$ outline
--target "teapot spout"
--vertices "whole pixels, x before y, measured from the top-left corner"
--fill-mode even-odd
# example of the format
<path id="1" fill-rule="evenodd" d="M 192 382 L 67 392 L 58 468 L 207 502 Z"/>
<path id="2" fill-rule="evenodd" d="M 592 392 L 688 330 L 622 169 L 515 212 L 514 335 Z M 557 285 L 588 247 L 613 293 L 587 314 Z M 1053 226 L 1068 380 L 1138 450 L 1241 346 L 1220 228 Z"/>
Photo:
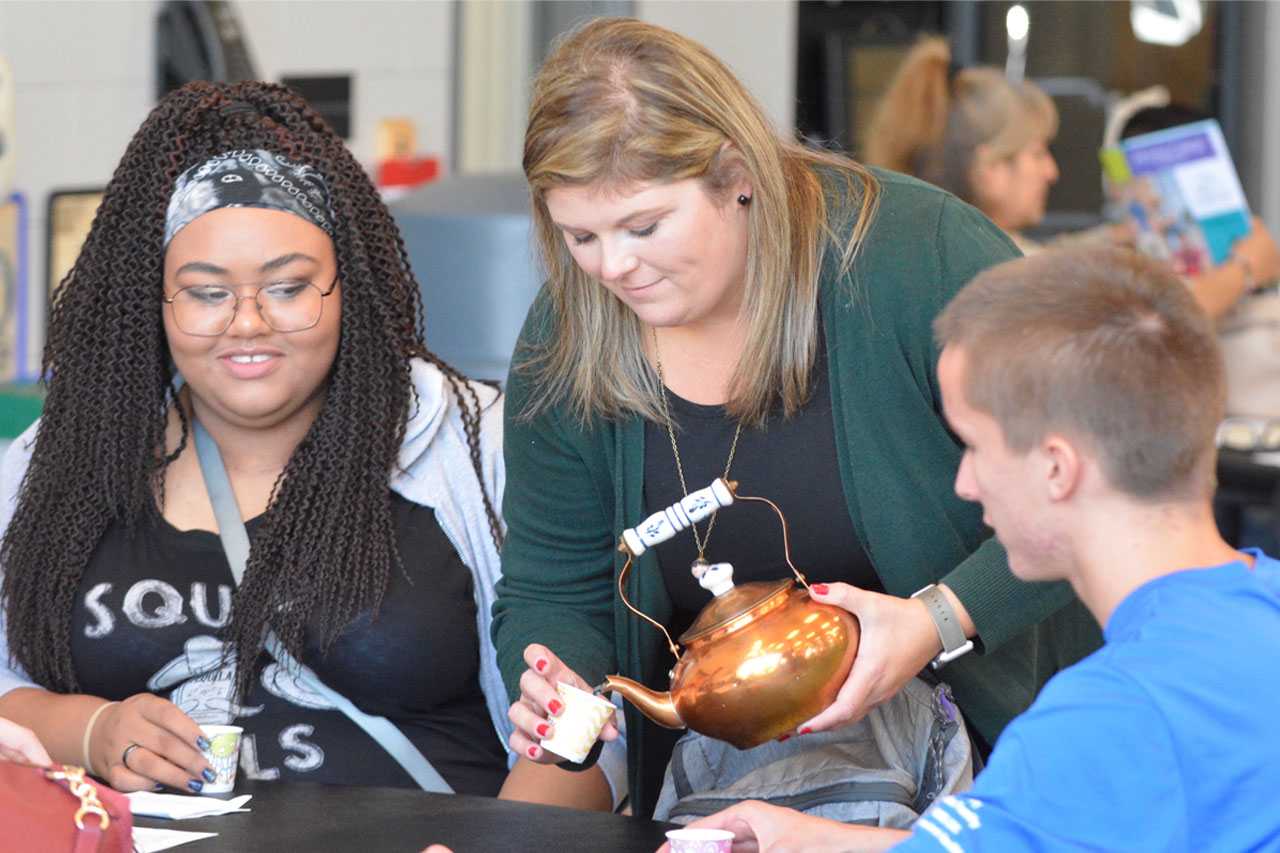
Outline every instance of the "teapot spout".
<path id="1" fill-rule="evenodd" d="M 654 691 L 630 679 L 617 675 L 610 675 L 605 678 L 605 690 L 615 690 L 634 705 L 649 719 L 660 726 L 671 729 L 685 728 L 685 724 L 676 711 L 671 693 Z"/>

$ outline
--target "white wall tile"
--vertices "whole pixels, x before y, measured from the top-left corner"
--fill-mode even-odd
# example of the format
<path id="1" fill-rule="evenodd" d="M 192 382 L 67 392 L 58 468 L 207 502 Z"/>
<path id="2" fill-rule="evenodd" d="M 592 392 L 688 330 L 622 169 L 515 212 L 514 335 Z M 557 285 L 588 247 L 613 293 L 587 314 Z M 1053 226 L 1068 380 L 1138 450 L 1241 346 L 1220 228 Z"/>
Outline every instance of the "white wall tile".
<path id="1" fill-rule="evenodd" d="M 19 86 L 35 84 L 75 84 L 87 82 L 122 81 L 150 85 L 154 48 L 154 19 L 159 4 L 153 0 L 60 0 L 0 0 L 0 51 L 8 58 Z"/>
<path id="2" fill-rule="evenodd" d="M 446 70 L 451 62 L 452 24 L 452 3 L 441 0 L 334 0 L 330 2 L 294 2 L 290 0 L 260 0 L 236 5 L 237 11 L 249 34 L 250 46 L 264 76 L 350 67 L 373 70 L 410 72 L 422 69 Z"/>
<path id="3" fill-rule="evenodd" d="M 410 82 L 398 74 L 366 73 L 361 75 L 353 95 L 353 151 L 369 150 L 370 155 L 361 159 L 370 163 L 376 148 L 376 134 L 379 121 L 385 118 L 406 117 L 414 121 L 417 129 L 419 153 L 436 156 L 443 161 L 448 153 L 450 141 L 449 121 L 452 76 L 437 72 L 420 72 Z"/>
<path id="4" fill-rule="evenodd" d="M 796 0 L 700 0 L 696 3 L 677 0 L 638 0 L 636 17 L 673 30 L 700 42 L 727 64 L 760 102 L 779 130 L 789 132 L 794 129 L 797 20 Z"/>

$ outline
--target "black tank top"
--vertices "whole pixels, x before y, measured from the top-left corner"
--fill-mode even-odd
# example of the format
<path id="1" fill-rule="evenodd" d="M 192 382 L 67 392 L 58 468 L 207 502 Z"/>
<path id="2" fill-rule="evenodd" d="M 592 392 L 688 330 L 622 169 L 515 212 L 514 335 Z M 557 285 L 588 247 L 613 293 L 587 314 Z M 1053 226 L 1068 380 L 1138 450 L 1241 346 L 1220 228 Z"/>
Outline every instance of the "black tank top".
<path id="1" fill-rule="evenodd" d="M 882 585 L 857 536 L 844 495 L 837 458 L 825 344 L 816 359 L 814 392 L 797 417 L 789 421 L 779 412 L 770 417 L 765 429 L 742 428 L 729 478 L 739 482 L 739 494 L 765 497 L 777 504 L 787 518 L 792 562 L 812 582 L 840 581 L 882 593 Z M 733 563 L 735 582 L 778 580 L 792 576 L 785 560 L 781 524 L 775 512 L 763 503 L 739 502 L 718 511 L 706 552 L 708 561 Z M 737 424 L 718 406 L 698 405 L 666 392 L 686 482 L 690 490 L 702 489 L 723 474 Z M 685 530 L 656 548 L 656 556 L 674 606 L 673 637 L 684 631 L 711 596 L 691 575 L 688 568 L 698 554 L 692 531 Z M 645 423 L 644 503 L 647 515 L 667 507 L 684 496 L 665 423 Z M 707 521 L 698 524 L 699 535 L 706 535 Z"/>

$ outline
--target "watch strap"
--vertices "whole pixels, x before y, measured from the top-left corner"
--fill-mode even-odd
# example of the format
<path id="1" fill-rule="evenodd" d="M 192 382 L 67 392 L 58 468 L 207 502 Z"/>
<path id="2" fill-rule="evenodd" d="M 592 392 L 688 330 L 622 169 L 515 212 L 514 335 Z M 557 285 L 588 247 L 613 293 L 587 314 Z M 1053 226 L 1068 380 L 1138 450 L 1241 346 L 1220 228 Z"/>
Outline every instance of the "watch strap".
<path id="1" fill-rule="evenodd" d="M 974 645 L 972 641 L 966 638 L 958 617 L 943 591 L 935 584 L 931 584 L 914 593 L 911 597 L 920 600 L 924 603 L 942 643 L 944 649 L 932 662 L 932 667 L 937 668 L 971 650 Z"/>

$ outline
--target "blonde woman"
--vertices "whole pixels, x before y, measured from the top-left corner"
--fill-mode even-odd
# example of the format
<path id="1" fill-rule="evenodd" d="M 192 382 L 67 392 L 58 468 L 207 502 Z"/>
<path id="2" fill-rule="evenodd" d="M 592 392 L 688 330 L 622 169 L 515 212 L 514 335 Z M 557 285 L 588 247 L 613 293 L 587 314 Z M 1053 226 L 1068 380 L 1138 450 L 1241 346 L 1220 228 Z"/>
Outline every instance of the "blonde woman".
<path id="1" fill-rule="evenodd" d="M 879 105 L 868 132 L 864 155 L 867 163 L 918 177 L 950 192 L 980 209 L 1025 251 L 1036 248 L 1021 232 L 1043 220 L 1049 189 L 1060 177 L 1048 145 L 1057 133 L 1058 114 L 1050 98 L 1030 81 L 1009 82 L 1000 69 L 984 67 L 953 71 L 951 52 L 944 38 L 927 37 L 908 53 Z"/>
<path id="2" fill-rule="evenodd" d="M 976 206 L 1012 238 L 1024 253 L 1083 244 L 1133 245 L 1134 231 L 1128 224 L 1106 225 L 1056 237 L 1044 246 L 1023 235 L 1023 231 L 1043 221 L 1050 187 L 1058 180 L 1059 172 L 1048 146 L 1057 133 L 1058 113 L 1047 95 L 1028 80 L 1012 84 L 998 68 L 982 67 L 954 70 L 949 45 L 942 38 L 926 37 L 907 54 L 875 112 L 863 154 L 868 164 L 908 174 L 932 183 Z M 1188 277 L 1194 296 L 1211 317 L 1222 318 L 1251 291 L 1269 286 L 1280 273 L 1280 252 L 1265 225 L 1255 217 L 1249 234 L 1234 244 L 1230 262 Z M 1125 129 L 1125 136 L 1169 126 L 1200 117 L 1186 110 L 1158 108 L 1140 111 Z"/>
<path id="3" fill-rule="evenodd" d="M 781 139 L 745 87 L 707 49 L 673 32 L 629 19 L 601 19 L 584 26 L 559 43 L 535 82 L 523 157 L 548 281 L 527 318 L 510 377 L 504 448 L 509 472 L 503 512 L 509 528 L 493 628 L 499 661 L 511 697 L 512 748 L 540 763 L 557 760 L 538 745 L 560 707 L 557 680 L 588 688 L 617 671 L 664 690 L 672 661 L 661 634 L 626 611 L 615 589 L 623 562 L 615 547 L 622 530 L 722 475 L 776 501 L 791 521 L 791 557 L 824 601 L 846 582 L 854 588 L 839 599 L 862 621 L 861 651 L 835 705 L 797 730 L 800 735 L 849 724 L 890 699 L 945 648 L 919 590 L 946 612 L 983 653 L 957 657 L 944 671 L 969 719 L 989 742 L 1030 700 L 1050 659 L 1032 660 L 1032 626 L 1072 598 L 1065 587 L 1020 584 L 978 512 L 950 491 L 961 449 L 942 421 L 929 323 L 948 298 L 979 270 L 1017 253 L 1004 234 L 976 212 L 930 186 Z M 629 600 L 679 634 L 708 599 L 690 570 L 698 559 L 734 563 L 738 582 L 787 577 L 776 517 L 739 504 L 642 556 L 631 576 Z M 627 738 L 634 813 L 650 815 L 675 737 L 627 709 Z"/>

